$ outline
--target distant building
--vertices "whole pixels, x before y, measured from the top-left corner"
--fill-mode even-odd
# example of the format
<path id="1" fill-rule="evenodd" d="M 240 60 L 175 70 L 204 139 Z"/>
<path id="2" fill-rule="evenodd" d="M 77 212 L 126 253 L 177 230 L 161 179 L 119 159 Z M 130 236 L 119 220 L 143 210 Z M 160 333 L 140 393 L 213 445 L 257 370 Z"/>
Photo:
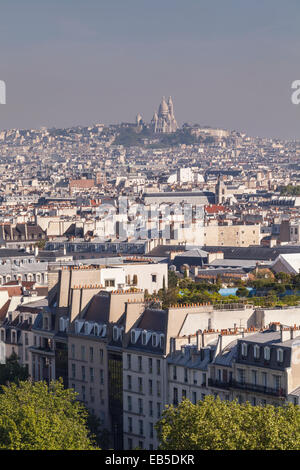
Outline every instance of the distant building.
<path id="1" fill-rule="evenodd" d="M 177 131 L 178 127 L 174 114 L 173 103 L 170 96 L 167 103 L 164 96 L 163 97 L 157 113 L 155 112 L 153 117 L 151 121 L 151 127 L 155 133 L 172 133 Z"/>

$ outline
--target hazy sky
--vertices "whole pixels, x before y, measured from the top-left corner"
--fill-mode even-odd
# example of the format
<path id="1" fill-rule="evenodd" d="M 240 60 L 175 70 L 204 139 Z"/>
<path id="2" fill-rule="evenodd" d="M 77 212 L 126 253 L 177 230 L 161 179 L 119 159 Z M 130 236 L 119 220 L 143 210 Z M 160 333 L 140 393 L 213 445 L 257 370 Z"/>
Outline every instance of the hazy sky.
<path id="1" fill-rule="evenodd" d="M 0 79 L 5 80 L 7 88 L 7 105 L 0 105 L 0 128 L 66 127 L 78 124 L 109 123 L 134 120 L 138 111 L 146 121 L 150 120 L 163 95 L 173 97 L 176 118 L 180 124 L 186 122 L 242 130 L 252 135 L 300 139 L 300 107 L 291 103 L 291 83 L 300 77 L 300 0 L 43 0 L 0 0 Z"/>

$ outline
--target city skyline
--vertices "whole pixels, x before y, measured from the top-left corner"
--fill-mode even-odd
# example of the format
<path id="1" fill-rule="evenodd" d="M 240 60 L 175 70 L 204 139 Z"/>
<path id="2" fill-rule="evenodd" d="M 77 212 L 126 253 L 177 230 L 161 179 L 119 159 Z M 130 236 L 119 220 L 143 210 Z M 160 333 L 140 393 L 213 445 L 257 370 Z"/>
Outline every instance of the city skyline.
<path id="1" fill-rule="evenodd" d="M 269 0 L 242 5 L 235 0 L 224 2 L 216 0 L 209 3 L 189 1 L 185 3 L 167 0 L 161 5 L 156 0 L 150 4 L 133 0 L 125 3 L 117 0 L 111 2 L 87 0 L 83 9 L 79 1 L 67 2 L 53 2 L 42 5 L 35 0 L 25 3 L 3 1 L 0 23 L 1 65 L 1 78 L 7 85 L 7 104 L 0 106 L 0 129 L 16 128 L 67 127 L 100 123 L 133 122 L 137 113 L 141 113 L 144 119 L 149 123 L 153 114 L 153 104 L 165 94 L 170 94 L 176 102 L 176 116 L 179 126 L 186 122 L 242 131 L 249 135 L 290 139 L 299 139 L 299 107 L 291 102 L 291 83 L 299 78 L 298 54 L 299 46 L 297 17 L 300 7 L 296 1 L 291 0 L 288 8 L 279 1 Z"/>

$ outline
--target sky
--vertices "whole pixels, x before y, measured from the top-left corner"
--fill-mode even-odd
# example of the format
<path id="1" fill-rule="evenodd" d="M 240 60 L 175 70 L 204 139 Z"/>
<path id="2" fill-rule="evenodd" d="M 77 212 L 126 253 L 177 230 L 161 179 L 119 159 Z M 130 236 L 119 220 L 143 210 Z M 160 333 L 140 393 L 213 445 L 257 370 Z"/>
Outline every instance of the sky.
<path id="1" fill-rule="evenodd" d="M 172 95 L 176 119 L 181 126 L 185 122 L 242 131 L 252 136 L 278 137 L 284 139 L 300 139 L 300 105 L 291 103 L 292 82 L 300 79 L 300 4 L 298 0 L 142 0 L 0 0 L 0 79 L 6 82 L 6 104 L 0 104 L 0 129 L 20 128 L 65 127 L 103 123 L 133 122 L 138 111 L 146 122 L 150 121 L 160 102 L 162 96 Z"/>

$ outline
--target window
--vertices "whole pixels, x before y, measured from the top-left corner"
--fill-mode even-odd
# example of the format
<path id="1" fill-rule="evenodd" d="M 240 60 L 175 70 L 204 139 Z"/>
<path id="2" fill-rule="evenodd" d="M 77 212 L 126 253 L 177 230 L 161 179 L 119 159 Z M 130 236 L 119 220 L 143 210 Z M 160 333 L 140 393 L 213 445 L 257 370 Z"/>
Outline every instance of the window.
<path id="1" fill-rule="evenodd" d="M 93 362 L 93 347 L 90 347 L 90 362 Z"/>
<path id="2" fill-rule="evenodd" d="M 256 397 L 252 397 L 252 398 L 251 402 L 253 406 L 256 406 Z"/>
<path id="3" fill-rule="evenodd" d="M 157 276 L 153 274 L 152 273 L 151 279 L 152 277 L 152 282 L 156 283 L 157 281 Z"/>
<path id="4" fill-rule="evenodd" d="M 154 333 L 152 335 L 152 345 L 153 347 L 157 347 L 157 335 L 158 334 Z"/>
<path id="5" fill-rule="evenodd" d="M 143 420 L 139 420 L 139 433 L 142 437 L 144 433 L 143 423 Z"/>
<path id="6" fill-rule="evenodd" d="M 142 333 L 142 345 L 146 345 L 147 343 L 147 333 L 148 332 L 144 331 Z"/>
<path id="7" fill-rule="evenodd" d="M 94 369 L 92 368 L 90 368 L 90 382 L 94 382 Z"/>
<path id="8" fill-rule="evenodd" d="M 152 439 L 154 434 L 153 431 L 153 423 L 150 422 L 149 425 L 149 434 L 151 439 Z"/>
<path id="9" fill-rule="evenodd" d="M 129 438 L 128 441 L 128 449 L 131 450 L 133 449 L 133 443 L 132 439 Z"/>
<path id="10" fill-rule="evenodd" d="M 174 405 L 178 405 L 178 389 L 174 387 L 173 392 L 173 403 Z"/>
<path id="11" fill-rule="evenodd" d="M 157 396 L 160 397 L 161 395 L 161 385 L 160 381 L 157 381 Z"/>
<path id="12" fill-rule="evenodd" d="M 100 380 L 100 384 L 104 384 L 104 373 L 103 369 L 100 369 L 99 372 Z"/>
<path id="13" fill-rule="evenodd" d="M 153 402 L 151 401 L 149 401 L 149 416 L 153 416 Z"/>
<path id="14" fill-rule="evenodd" d="M 188 380 L 188 369 L 186 368 L 184 368 L 184 382 L 186 382 L 187 384 Z"/>
<path id="15" fill-rule="evenodd" d="M 202 386 L 206 386 L 206 373 L 202 373 Z"/>
<path id="16" fill-rule="evenodd" d="M 159 358 L 156 362 L 157 368 L 157 375 L 160 375 L 161 371 L 161 364 Z"/>
<path id="17" fill-rule="evenodd" d="M 197 382 L 197 372 L 195 371 L 193 371 L 193 384 L 195 384 L 196 386 Z"/>
<path id="18" fill-rule="evenodd" d="M 82 376 L 82 380 L 85 380 L 85 366 L 82 366 L 81 368 Z"/>
<path id="19" fill-rule="evenodd" d="M 142 399 L 138 399 L 138 404 L 139 414 L 143 414 L 143 401 Z"/>
<path id="20" fill-rule="evenodd" d="M 73 343 L 71 346 L 71 356 L 74 360 L 75 358 L 75 346 Z"/>
<path id="21" fill-rule="evenodd" d="M 244 357 L 248 356 L 247 355 L 247 348 L 248 350 L 247 345 L 246 343 L 242 343 L 242 347 L 241 349 L 243 358 Z"/>
<path id="22" fill-rule="evenodd" d="M 258 345 L 254 345 L 254 357 L 255 359 L 259 359 L 260 355 L 260 347 Z"/>
<path id="23" fill-rule="evenodd" d="M 266 372 L 262 372 L 262 385 L 265 387 L 267 387 L 267 374 Z"/>
<path id="24" fill-rule="evenodd" d="M 139 449 L 141 449 L 142 451 L 143 447 L 143 441 L 139 441 L 139 446 L 138 444 Z"/>
<path id="25" fill-rule="evenodd" d="M 131 390 L 132 386 L 132 379 L 130 375 L 128 375 L 127 378 L 127 384 L 128 390 Z"/>
<path id="26" fill-rule="evenodd" d="M 130 396 L 128 396 L 127 401 L 127 406 L 128 404 L 127 408 L 128 406 L 128 411 L 132 411 L 132 397 Z"/>
<path id="27" fill-rule="evenodd" d="M 149 395 L 152 395 L 153 393 L 153 382 L 150 378 L 149 383 Z"/>
<path id="28" fill-rule="evenodd" d="M 264 350 L 264 359 L 268 361 L 270 360 L 270 349 L 269 347 L 265 347 Z"/>
<path id="29" fill-rule="evenodd" d="M 82 398 L 84 402 L 86 400 L 85 387 L 86 386 L 82 386 Z"/>
<path id="30" fill-rule="evenodd" d="M 99 352 L 100 360 L 100 364 L 103 364 L 103 360 L 104 356 L 103 349 L 100 349 Z"/>
<path id="31" fill-rule="evenodd" d="M 131 369 L 131 355 L 129 354 L 127 354 L 127 365 L 128 369 Z"/>
<path id="32" fill-rule="evenodd" d="M 192 403 L 195 404 L 197 403 L 197 396 L 196 392 L 192 392 Z"/>
<path id="33" fill-rule="evenodd" d="M 253 385 L 257 385 L 257 371 L 253 370 L 252 371 L 252 383 Z"/>
<path id="34" fill-rule="evenodd" d="M 161 403 L 157 402 L 157 418 L 160 418 L 161 414 Z"/>
<path id="35" fill-rule="evenodd" d="M 76 364 L 73 363 L 72 366 L 72 378 L 75 379 L 76 377 Z"/>
<path id="36" fill-rule="evenodd" d="M 128 432 L 131 433 L 132 433 L 132 417 L 128 417 Z"/>
<path id="37" fill-rule="evenodd" d="M 138 370 L 141 371 L 142 371 L 142 356 L 138 356 Z"/>
<path id="38" fill-rule="evenodd" d="M 237 377 L 238 381 L 240 384 L 244 384 L 245 382 L 245 370 L 243 369 L 237 369 Z"/>
<path id="39" fill-rule="evenodd" d="M 136 339 L 135 330 L 132 330 L 131 333 L 131 341 L 134 345 L 136 343 Z"/>
<path id="40" fill-rule="evenodd" d="M 177 380 L 177 370 L 176 366 L 173 366 L 173 380 Z"/>
<path id="41" fill-rule="evenodd" d="M 143 391 L 143 380 L 140 376 L 138 379 L 138 390 L 141 394 Z"/>
<path id="42" fill-rule="evenodd" d="M 113 279 L 107 279 L 109 280 L 105 280 L 105 287 L 114 287 L 115 285 L 115 280 Z"/>
<path id="43" fill-rule="evenodd" d="M 182 400 L 186 399 L 186 390 L 184 389 L 182 389 Z"/>
<path id="44" fill-rule="evenodd" d="M 276 391 L 279 391 L 281 388 L 281 376 L 275 375 L 273 376 L 274 380 L 274 387 Z"/>
<path id="45" fill-rule="evenodd" d="M 81 360 L 85 360 L 85 346 L 81 346 Z"/>
<path id="46" fill-rule="evenodd" d="M 277 352 L 277 361 L 281 363 L 283 362 L 283 351 L 282 349 L 278 349 Z"/>

